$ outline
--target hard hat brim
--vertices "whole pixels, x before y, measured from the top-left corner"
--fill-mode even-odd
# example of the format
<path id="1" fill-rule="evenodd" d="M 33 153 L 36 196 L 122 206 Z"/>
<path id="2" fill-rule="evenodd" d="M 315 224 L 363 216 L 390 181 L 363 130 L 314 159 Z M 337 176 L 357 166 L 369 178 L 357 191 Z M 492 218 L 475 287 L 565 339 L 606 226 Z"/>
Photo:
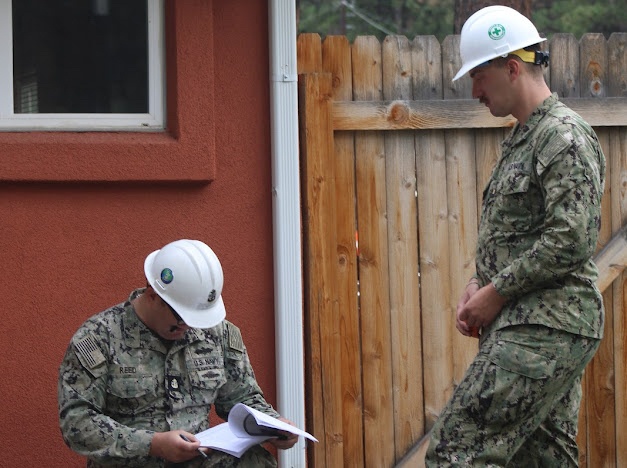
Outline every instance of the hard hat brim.
<path id="1" fill-rule="evenodd" d="M 215 327 L 225 319 L 226 315 L 225 306 L 222 297 L 220 296 L 209 309 L 199 310 L 191 310 L 187 308 L 173 304 L 170 304 L 181 317 L 185 323 L 187 325 L 193 328 L 198 328 L 202 329 Z"/>

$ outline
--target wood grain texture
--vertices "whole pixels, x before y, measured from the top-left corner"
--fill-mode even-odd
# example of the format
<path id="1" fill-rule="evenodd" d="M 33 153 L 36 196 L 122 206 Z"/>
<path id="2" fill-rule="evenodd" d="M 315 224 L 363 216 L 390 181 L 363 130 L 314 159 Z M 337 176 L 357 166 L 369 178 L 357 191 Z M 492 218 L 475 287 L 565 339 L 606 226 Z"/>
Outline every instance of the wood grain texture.
<path id="1" fill-rule="evenodd" d="M 300 108 L 304 251 L 308 427 L 322 440 L 309 448 L 309 462 L 316 467 L 355 466 L 423 466 L 429 430 L 477 351 L 477 341 L 460 336 L 454 328 L 455 307 L 463 286 L 474 271 L 474 251 L 483 190 L 500 155 L 500 143 L 515 122 L 512 118 L 495 119 L 485 107 L 472 100 L 469 77 L 451 81 L 459 66 L 459 36 L 448 36 L 441 44 L 431 36 L 406 37 L 390 36 L 381 43 L 374 37 L 357 37 L 351 46 L 345 37 L 299 36 Z M 555 35 L 550 42 L 552 64 L 546 75 L 559 98 L 595 127 L 607 159 L 607 176 L 602 207 L 602 222 L 596 258 L 607 318 L 603 345 L 586 371 L 579 425 L 580 466 L 627 466 L 627 363 L 625 359 L 627 234 L 625 220 L 627 204 L 627 33 L 616 33 L 607 40 L 599 34 L 585 34 L 579 42 L 570 35 Z M 354 232 L 359 233 L 359 250 L 355 245 Z"/>

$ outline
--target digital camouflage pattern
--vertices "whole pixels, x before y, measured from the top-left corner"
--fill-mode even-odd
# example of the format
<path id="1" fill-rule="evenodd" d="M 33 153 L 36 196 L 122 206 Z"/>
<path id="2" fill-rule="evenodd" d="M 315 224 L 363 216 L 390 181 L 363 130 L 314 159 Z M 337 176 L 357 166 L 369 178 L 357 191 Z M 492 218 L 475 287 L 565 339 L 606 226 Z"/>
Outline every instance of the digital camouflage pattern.
<path id="1" fill-rule="evenodd" d="M 255 378 L 239 329 L 227 320 L 210 329 L 189 329 L 184 338 L 168 345 L 139 320 L 130 301 L 142 293 L 141 289 L 133 292 L 128 301 L 110 308 L 88 319 L 73 336 L 59 370 L 58 394 L 60 427 L 66 444 L 73 450 L 87 457 L 89 467 L 111 466 L 128 467 L 224 467 L 237 466 L 238 459 L 219 452 L 213 452 L 208 461 L 200 457 L 182 464 L 172 464 L 148 455 L 153 433 L 180 429 L 196 434 L 210 427 L 208 417 L 212 404 L 219 416 L 225 419 L 233 406 L 239 401 L 274 417 L 280 416 L 265 400 Z M 241 466 L 273 466 L 277 463 L 272 456 L 259 446 L 243 457 Z"/>
<path id="2" fill-rule="evenodd" d="M 576 441 L 578 415 L 581 398 L 581 378 L 585 367 L 594 355 L 600 343 L 598 339 L 584 337 L 538 325 L 522 325 L 494 331 L 482 339 L 479 352 L 433 428 L 426 460 L 427 467 L 501 467 L 522 468 L 545 467 L 565 468 L 578 466 L 578 452 Z"/>
<path id="3" fill-rule="evenodd" d="M 225 453 L 215 451 L 210 455 L 208 461 L 199 456 L 190 461 L 182 463 L 165 463 L 164 468 L 273 468 L 277 467 L 276 459 L 266 451 L 261 445 L 256 445 L 245 452 L 240 459 Z"/>
<path id="4" fill-rule="evenodd" d="M 596 248 L 601 215 L 601 199 L 603 192 L 605 172 L 605 159 L 595 133 L 582 118 L 559 101 L 555 94 L 545 100 L 532 114 L 523 126 L 516 125 L 502 146 L 502 154 L 483 193 L 483 201 L 476 253 L 476 272 L 481 286 L 492 282 L 498 293 L 510 299 L 491 326 L 496 329 L 519 324 L 539 324 L 590 337 L 602 338 L 604 317 L 602 298 L 596 286 L 598 271 L 591 258 Z"/>
<path id="5" fill-rule="evenodd" d="M 497 291 L 508 300 L 493 322 L 482 331 L 479 352 L 434 426 L 426 459 L 428 466 L 464 466 L 555 467 L 577 466 L 577 419 L 581 396 L 581 379 L 585 366 L 592 358 L 603 334 L 604 312 L 601 294 L 596 286 L 598 271 L 592 260 L 598 238 L 605 173 L 605 159 L 596 136 L 590 126 L 552 94 L 533 112 L 524 125 L 517 124 L 502 145 L 502 154 L 484 191 L 476 254 L 476 275 L 481 287 L 492 282 Z"/>

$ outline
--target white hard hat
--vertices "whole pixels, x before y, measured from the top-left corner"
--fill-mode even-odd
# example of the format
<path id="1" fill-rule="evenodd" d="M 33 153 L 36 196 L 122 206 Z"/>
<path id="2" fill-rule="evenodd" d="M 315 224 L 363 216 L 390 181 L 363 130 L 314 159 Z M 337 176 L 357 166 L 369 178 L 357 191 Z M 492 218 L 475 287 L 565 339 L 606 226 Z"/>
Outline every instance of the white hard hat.
<path id="1" fill-rule="evenodd" d="M 462 28 L 460 42 L 460 53 L 463 65 L 453 79 L 455 81 L 474 68 L 488 61 L 498 57 L 504 57 L 513 52 L 544 41 L 531 21 L 523 15 L 510 7 L 498 5 L 483 8 L 469 17 Z"/>
<path id="2" fill-rule="evenodd" d="M 208 328 L 216 326 L 224 319 L 226 314 L 224 304 L 221 295 L 223 287 L 223 271 L 219 260 L 213 250 L 201 241 L 183 239 L 169 243 L 161 249 L 153 252 L 146 257 L 144 264 L 144 269 L 147 280 L 158 295 L 168 304 L 172 307 L 188 326 L 196 328 Z"/>

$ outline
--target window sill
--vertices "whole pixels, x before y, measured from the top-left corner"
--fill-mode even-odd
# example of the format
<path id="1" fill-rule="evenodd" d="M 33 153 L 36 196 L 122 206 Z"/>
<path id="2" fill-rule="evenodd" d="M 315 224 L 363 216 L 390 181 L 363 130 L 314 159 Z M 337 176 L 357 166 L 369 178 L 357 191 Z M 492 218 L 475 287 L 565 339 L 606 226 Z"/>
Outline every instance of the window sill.
<path id="1" fill-rule="evenodd" d="M 0 146 L 2 150 L 0 158 L 0 181 L 89 182 L 118 182 L 149 181 L 182 182 L 186 181 L 209 182 L 215 177 L 215 162 L 213 141 L 209 141 L 206 133 L 203 141 L 186 139 L 186 144 L 166 133 L 92 132 L 27 132 L 0 134 Z"/>

